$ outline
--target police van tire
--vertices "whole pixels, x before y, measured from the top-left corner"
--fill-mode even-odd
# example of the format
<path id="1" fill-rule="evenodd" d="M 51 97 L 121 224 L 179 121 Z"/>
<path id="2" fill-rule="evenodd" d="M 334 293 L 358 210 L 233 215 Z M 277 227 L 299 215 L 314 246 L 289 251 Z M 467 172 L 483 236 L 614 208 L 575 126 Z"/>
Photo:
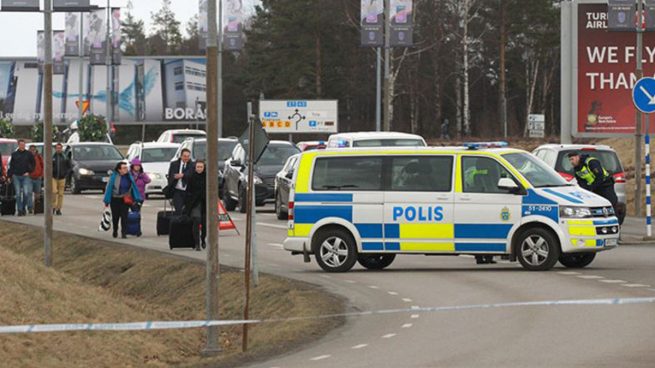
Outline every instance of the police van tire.
<path id="1" fill-rule="evenodd" d="M 357 261 L 357 248 L 355 240 L 350 233 L 342 229 L 331 229 L 319 232 L 314 238 L 313 247 L 315 257 L 317 262 L 322 269 L 327 272 L 338 273 L 347 272 L 354 266 Z"/>
<path id="2" fill-rule="evenodd" d="M 360 265 L 368 269 L 373 270 L 381 270 L 391 265 L 395 259 L 396 255 L 394 254 L 359 254 L 357 260 Z"/>
<path id="3" fill-rule="evenodd" d="M 568 268 L 583 268 L 587 266 L 592 263 L 595 258 L 596 253 L 574 253 L 572 254 L 562 254 L 560 257 L 559 262 L 564 266 Z"/>
<path id="4" fill-rule="evenodd" d="M 225 210 L 228 211 L 234 211 L 238 202 L 234 201 L 227 191 L 227 186 L 223 186 L 223 201 L 225 206 Z"/>
<path id="5" fill-rule="evenodd" d="M 559 243 L 556 237 L 548 230 L 536 227 L 525 230 L 521 233 L 516 244 L 516 255 L 519 261 L 524 268 L 531 271 L 543 271 L 550 270 L 558 261 L 561 253 Z"/>

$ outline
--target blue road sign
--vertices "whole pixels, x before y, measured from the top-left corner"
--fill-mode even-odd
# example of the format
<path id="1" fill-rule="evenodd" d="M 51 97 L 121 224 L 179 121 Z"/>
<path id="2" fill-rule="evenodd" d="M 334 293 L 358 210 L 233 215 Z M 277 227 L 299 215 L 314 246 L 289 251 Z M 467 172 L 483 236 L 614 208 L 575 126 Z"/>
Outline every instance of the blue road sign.
<path id="1" fill-rule="evenodd" d="M 651 113 L 655 112 L 655 78 L 649 77 L 644 77 L 637 82 L 634 87 L 633 92 L 633 101 L 637 109 L 645 113 Z"/>

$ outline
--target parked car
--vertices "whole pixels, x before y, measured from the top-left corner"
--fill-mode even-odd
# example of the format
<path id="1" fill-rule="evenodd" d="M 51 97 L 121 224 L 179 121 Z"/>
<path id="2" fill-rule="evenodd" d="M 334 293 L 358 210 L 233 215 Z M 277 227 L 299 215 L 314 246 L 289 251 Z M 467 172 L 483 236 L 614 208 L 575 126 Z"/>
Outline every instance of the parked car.
<path id="1" fill-rule="evenodd" d="M 290 142 L 282 141 L 271 141 L 262 155 L 254 168 L 254 173 L 256 205 L 261 206 L 268 202 L 274 201 L 275 197 L 275 178 L 277 173 L 283 168 L 289 157 L 299 153 L 298 148 Z M 235 148 L 230 158 L 226 161 L 224 173 L 223 199 L 227 210 L 232 211 L 238 206 L 242 213 L 246 212 L 246 193 L 247 175 L 248 171 L 247 166 L 247 152 L 240 143 Z"/>
<path id="2" fill-rule="evenodd" d="M 616 151 L 609 146 L 603 145 L 577 145 L 548 144 L 537 147 L 532 153 L 553 168 L 565 179 L 570 182 L 576 183 L 574 174 L 574 170 L 569 161 L 567 155 L 572 152 L 579 152 L 598 159 L 606 170 L 613 176 L 615 184 L 615 189 L 619 203 L 617 214 L 621 223 L 623 222 L 625 216 L 626 200 L 626 178 L 624 170 Z"/>
<path id="3" fill-rule="evenodd" d="M 327 148 L 326 142 L 322 141 L 306 141 L 304 142 L 298 142 L 296 145 L 301 152 L 303 152 L 312 150 L 323 149 Z"/>
<path id="4" fill-rule="evenodd" d="M 124 160 L 123 156 L 117 148 L 113 145 L 108 143 L 95 142 L 75 143 L 67 146 L 65 153 L 71 161 L 73 169 L 68 181 L 72 194 L 79 194 L 85 190 L 104 190 L 112 170 L 114 169 L 117 163 Z"/>
<path id="5" fill-rule="evenodd" d="M 355 133 L 341 133 L 331 135 L 328 140 L 327 148 L 342 148 L 375 147 L 424 147 L 428 145 L 421 136 L 406 133 L 388 132 L 359 132 Z"/>
<path id="6" fill-rule="evenodd" d="M 162 143 L 176 143 L 180 144 L 184 142 L 188 138 L 206 138 L 206 132 L 202 130 L 179 129 L 177 130 L 167 130 L 162 133 L 158 138 L 157 142 Z"/>
<path id="7" fill-rule="evenodd" d="M 172 143 L 162 143 L 154 142 L 144 143 L 138 142 L 130 146 L 127 155 L 128 163 L 137 158 L 141 160 L 143 168 L 152 181 L 146 185 L 146 198 L 153 194 L 158 195 L 163 195 L 162 191 L 167 185 L 167 175 L 171 160 L 175 155 L 179 148 L 180 144 Z"/>
<path id="8" fill-rule="evenodd" d="M 238 138 L 219 138 L 218 144 L 219 184 L 219 194 L 222 194 L 224 169 L 226 160 L 230 158 L 234 149 L 238 144 Z M 173 160 L 178 159 L 182 149 L 188 149 L 191 153 L 191 160 L 195 161 L 199 159 L 205 160 L 207 151 L 207 138 L 189 138 L 183 142 Z"/>
<path id="9" fill-rule="evenodd" d="M 298 154 L 289 157 L 289 158 L 281 171 L 276 174 L 275 183 L 275 211 L 278 219 L 282 220 L 286 220 L 288 217 L 289 208 L 288 207 L 290 190 L 293 183 L 293 176 L 296 170 L 296 169 L 300 155 Z"/>
<path id="10" fill-rule="evenodd" d="M 2 157 L 2 167 L 7 169 L 8 165 L 7 165 L 9 158 L 14 151 L 18 148 L 17 140 L 14 139 L 0 138 L 0 153 Z"/>

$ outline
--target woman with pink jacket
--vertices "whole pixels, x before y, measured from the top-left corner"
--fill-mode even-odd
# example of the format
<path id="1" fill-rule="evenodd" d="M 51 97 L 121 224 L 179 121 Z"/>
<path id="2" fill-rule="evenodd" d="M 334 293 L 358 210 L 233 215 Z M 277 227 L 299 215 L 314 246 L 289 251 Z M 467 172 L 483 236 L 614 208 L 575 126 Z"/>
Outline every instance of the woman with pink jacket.
<path id="1" fill-rule="evenodd" d="M 146 196 L 145 192 L 147 183 L 148 185 L 151 181 L 148 175 L 144 172 L 142 164 L 140 159 L 136 158 L 131 161 L 131 167 L 130 172 L 136 184 L 138 190 L 141 196 L 141 198 L 145 200 Z"/>

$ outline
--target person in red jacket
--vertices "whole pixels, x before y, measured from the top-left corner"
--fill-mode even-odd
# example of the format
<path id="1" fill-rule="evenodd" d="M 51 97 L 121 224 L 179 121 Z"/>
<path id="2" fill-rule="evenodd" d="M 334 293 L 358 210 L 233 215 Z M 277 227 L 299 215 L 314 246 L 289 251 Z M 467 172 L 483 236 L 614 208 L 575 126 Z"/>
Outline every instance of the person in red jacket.
<path id="1" fill-rule="evenodd" d="M 44 170 L 44 162 L 42 157 L 34 145 L 31 145 L 29 149 L 34 157 L 35 163 L 34 169 L 30 173 L 30 178 L 32 182 L 32 189 L 34 197 L 33 203 L 36 203 L 41 200 L 41 198 Z"/>

